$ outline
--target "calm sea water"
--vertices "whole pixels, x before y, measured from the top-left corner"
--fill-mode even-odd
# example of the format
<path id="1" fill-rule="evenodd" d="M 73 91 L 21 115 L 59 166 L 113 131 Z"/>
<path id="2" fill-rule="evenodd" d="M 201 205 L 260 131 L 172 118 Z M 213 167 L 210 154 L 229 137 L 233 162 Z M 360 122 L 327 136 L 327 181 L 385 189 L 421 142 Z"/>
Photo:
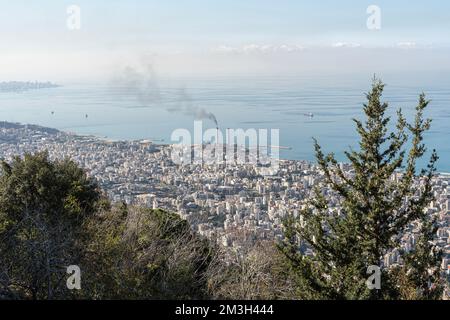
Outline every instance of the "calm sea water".
<path id="1" fill-rule="evenodd" d="M 365 100 L 364 94 L 370 87 L 370 78 L 365 78 L 319 77 L 308 78 L 292 77 L 279 78 L 267 77 L 240 78 L 176 79 L 158 81 L 157 88 L 144 103 L 135 91 L 107 84 L 90 85 L 66 84 L 62 87 L 17 93 L 0 93 L 0 120 L 41 125 L 81 134 L 90 134 L 113 139 L 162 139 L 169 144 L 172 130 L 179 128 L 192 130 L 194 118 L 189 114 L 174 112 L 182 102 L 203 108 L 215 114 L 223 131 L 227 128 L 276 128 L 280 130 L 280 144 L 293 149 L 281 151 L 282 158 L 314 160 L 312 137 L 317 138 L 327 152 L 335 152 L 339 160 L 346 160 L 342 152 L 352 146 L 357 148 L 357 137 L 352 118 L 363 119 L 362 106 Z M 432 101 L 426 115 L 433 119 L 432 127 L 425 140 L 430 149 L 436 148 L 440 156 L 439 171 L 450 172 L 450 128 L 449 124 L 450 92 L 449 81 L 441 80 L 432 77 L 422 80 L 411 77 L 388 77 L 384 98 L 390 103 L 390 114 L 395 115 L 395 110 L 401 106 L 409 120 L 412 116 L 420 92 L 424 91 Z M 204 128 L 216 126 L 210 121 L 204 120 Z M 307 117 L 307 113 L 313 113 L 314 117 Z"/>

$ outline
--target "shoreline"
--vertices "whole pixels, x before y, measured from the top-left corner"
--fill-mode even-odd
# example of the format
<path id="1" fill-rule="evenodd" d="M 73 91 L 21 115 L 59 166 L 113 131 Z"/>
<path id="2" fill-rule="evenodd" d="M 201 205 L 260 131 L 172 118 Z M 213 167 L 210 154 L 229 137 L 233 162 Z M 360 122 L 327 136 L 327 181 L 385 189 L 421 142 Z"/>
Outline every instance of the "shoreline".
<path id="1" fill-rule="evenodd" d="M 25 124 L 17 122 L 0 121 L 0 129 L 4 127 L 9 128 L 29 128 L 37 130 L 41 130 L 44 132 L 53 134 L 60 133 L 76 137 L 86 138 L 90 138 L 107 143 L 113 143 L 115 142 L 120 143 L 133 142 L 146 143 L 150 143 L 156 146 L 169 146 L 173 144 L 169 143 L 165 143 L 155 142 L 151 139 L 134 139 L 130 140 L 122 139 L 113 139 L 105 137 L 98 136 L 90 134 L 80 134 L 75 132 L 65 131 L 54 128 L 47 127 L 39 125 L 31 124 Z M 281 161 L 301 161 L 311 163 L 316 163 L 313 161 L 302 159 L 294 159 L 280 158 Z M 446 172 L 436 171 L 437 174 L 443 176 L 450 176 L 450 172 Z M 338 163 L 348 164 L 349 163 L 343 162 Z"/>

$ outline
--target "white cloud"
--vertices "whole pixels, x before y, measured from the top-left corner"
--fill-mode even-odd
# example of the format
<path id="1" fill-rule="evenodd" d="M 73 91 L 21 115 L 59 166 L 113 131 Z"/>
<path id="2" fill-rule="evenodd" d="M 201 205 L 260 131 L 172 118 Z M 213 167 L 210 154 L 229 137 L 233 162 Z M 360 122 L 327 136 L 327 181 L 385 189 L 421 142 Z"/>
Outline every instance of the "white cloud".
<path id="1" fill-rule="evenodd" d="M 404 49 L 412 49 L 417 47 L 417 44 L 414 42 L 399 42 L 398 44 L 397 42 L 397 47 Z"/>
<path id="2" fill-rule="evenodd" d="M 223 45 L 216 48 L 212 49 L 213 52 L 224 53 L 238 53 L 237 50 L 237 48 L 229 46 Z"/>
<path id="3" fill-rule="evenodd" d="M 238 47 L 235 47 L 223 45 L 213 49 L 213 52 L 221 53 L 242 54 L 257 54 L 278 53 L 289 53 L 298 52 L 304 50 L 304 47 L 299 45 L 284 44 L 280 45 L 267 45 L 249 44 Z"/>
<path id="4" fill-rule="evenodd" d="M 361 44 L 356 43 L 344 42 L 337 42 L 332 45 L 332 47 L 337 48 L 357 48 L 361 47 Z"/>

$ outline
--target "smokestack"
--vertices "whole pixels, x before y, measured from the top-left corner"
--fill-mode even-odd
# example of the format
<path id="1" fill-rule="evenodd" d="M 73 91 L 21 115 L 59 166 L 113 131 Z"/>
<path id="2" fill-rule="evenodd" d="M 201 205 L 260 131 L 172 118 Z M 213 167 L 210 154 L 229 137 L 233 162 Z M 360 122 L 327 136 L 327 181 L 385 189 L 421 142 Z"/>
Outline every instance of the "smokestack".
<path id="1" fill-rule="evenodd" d="M 217 125 L 216 130 L 216 145 L 219 145 L 219 128 Z"/>
<path id="2" fill-rule="evenodd" d="M 226 153 L 225 157 L 228 164 L 228 162 L 232 163 L 234 156 L 234 147 L 231 135 L 231 128 L 227 128 L 226 131 L 226 142 L 227 144 L 226 149 Z M 231 157 L 229 157 L 230 155 L 231 153 Z"/>

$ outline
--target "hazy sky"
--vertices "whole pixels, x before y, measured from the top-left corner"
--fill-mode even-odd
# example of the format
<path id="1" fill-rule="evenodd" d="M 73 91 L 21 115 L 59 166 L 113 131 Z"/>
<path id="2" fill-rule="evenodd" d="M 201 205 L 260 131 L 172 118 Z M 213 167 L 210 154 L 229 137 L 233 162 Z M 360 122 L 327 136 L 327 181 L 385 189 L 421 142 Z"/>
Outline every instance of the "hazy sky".
<path id="1" fill-rule="evenodd" d="M 174 0 L 142 1 L 108 0 L 72 1 L 42 0 L 38 1 L 0 0 L 0 80 L 20 79 L 65 80 L 108 77 L 123 66 L 150 63 L 157 72 L 164 75 L 231 74 L 262 73 L 274 74 L 299 73 L 373 72 L 438 70 L 450 71 L 450 2 L 439 0 L 417 1 L 359 1 L 243 0 Z M 369 15 L 366 11 L 370 5 L 377 5 L 381 10 L 381 30 L 368 30 L 366 23 Z M 69 15 L 66 11 L 69 5 L 77 5 L 81 10 L 81 29 L 69 30 L 66 25 Z"/>

